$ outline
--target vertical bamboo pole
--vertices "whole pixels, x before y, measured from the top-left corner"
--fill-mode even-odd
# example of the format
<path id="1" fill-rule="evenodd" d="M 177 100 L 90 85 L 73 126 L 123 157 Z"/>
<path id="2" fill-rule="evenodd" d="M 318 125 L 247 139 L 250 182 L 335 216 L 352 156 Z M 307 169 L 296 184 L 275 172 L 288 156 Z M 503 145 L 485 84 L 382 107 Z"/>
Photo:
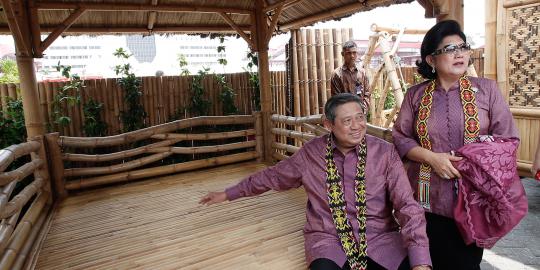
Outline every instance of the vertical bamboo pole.
<path id="1" fill-rule="evenodd" d="M 253 114 L 255 118 L 255 129 L 256 135 L 255 137 L 256 141 L 256 145 L 255 149 L 257 153 L 258 156 L 257 161 L 262 161 L 264 156 L 263 154 L 264 140 L 263 134 L 264 134 L 262 119 L 262 113 L 260 112 L 255 112 Z"/>
<path id="2" fill-rule="evenodd" d="M 300 100 L 298 101 L 300 113 L 301 116 L 306 115 L 305 108 L 304 99 L 305 101 L 304 95 L 305 97 L 305 86 L 303 81 L 304 79 L 303 66 L 302 64 L 305 58 L 302 47 L 304 45 L 302 42 L 302 38 L 301 31 L 303 30 L 298 30 L 296 37 L 297 39 L 297 61 L 298 79 L 299 86 Z"/>
<path id="3" fill-rule="evenodd" d="M 2 110 L 4 114 L 7 112 L 8 106 L 8 95 L 7 84 L 0 84 L 0 104 L 2 108 Z"/>
<path id="4" fill-rule="evenodd" d="M 47 110 L 46 112 L 48 116 L 49 121 L 48 122 L 51 129 L 54 127 L 54 120 L 52 110 L 53 95 L 53 91 L 52 86 L 50 82 L 47 82 L 44 84 L 45 88 L 46 100 L 47 106 Z"/>
<path id="5" fill-rule="evenodd" d="M 19 72 L 20 84 L 24 111 L 26 131 L 29 138 L 37 135 L 41 135 L 45 133 L 45 127 L 43 117 L 40 106 L 36 106 L 39 102 L 38 97 L 37 82 L 34 70 L 34 59 L 29 56 L 24 56 L 18 52 L 17 53 L 16 59 Z"/>
<path id="6" fill-rule="evenodd" d="M 174 114 L 176 108 L 175 107 L 176 89 L 176 84 L 174 80 L 175 76 L 168 76 L 163 78 L 163 82 L 167 84 L 168 92 L 167 96 L 165 97 L 166 101 L 168 104 L 167 118 L 169 122 L 174 121 L 172 117 Z"/>
<path id="7" fill-rule="evenodd" d="M 160 120 L 161 106 L 160 99 L 161 89 L 158 89 L 157 80 L 158 79 L 154 76 L 149 76 L 151 77 L 147 77 L 149 82 L 149 85 L 152 87 L 154 95 L 154 121 L 154 125 L 158 125 L 161 123 Z"/>
<path id="8" fill-rule="evenodd" d="M 162 76 L 156 76 L 158 77 L 153 77 L 154 83 L 159 94 L 158 96 L 159 100 L 159 124 L 166 123 L 166 118 L 167 120 L 166 114 L 167 108 L 164 96 L 167 92 L 167 89 L 163 86 Z"/>
<path id="9" fill-rule="evenodd" d="M 107 105 L 103 104 L 103 111 L 107 110 L 109 117 L 107 121 L 109 128 L 114 125 L 116 127 L 119 120 L 120 109 L 118 102 L 122 97 L 121 95 L 122 91 L 118 85 L 109 81 L 110 82 L 104 81 L 104 88 L 107 89 Z M 119 134 L 116 131 L 115 134 Z"/>
<path id="10" fill-rule="evenodd" d="M 264 0 L 256 0 L 256 9 L 255 13 L 256 23 L 256 34 L 259 66 L 259 70 L 261 105 L 261 110 L 263 119 L 264 139 L 265 144 L 264 147 L 264 161 L 273 161 L 272 155 L 271 146 L 274 139 L 271 132 L 271 123 L 270 119 L 271 113 L 271 105 L 269 73 L 268 50 L 268 43 L 266 38 L 268 29 L 267 27 L 266 16 L 263 10 L 264 4 Z"/>
<path id="11" fill-rule="evenodd" d="M 298 29 L 291 30 L 292 48 L 292 71 L 293 91 L 294 113 L 295 118 L 301 116 L 300 103 L 300 87 L 299 83 L 298 60 Z"/>
<path id="12" fill-rule="evenodd" d="M 309 90 L 309 113 L 314 114 L 316 107 L 315 101 L 315 97 L 317 94 L 316 90 L 314 86 L 315 84 L 313 70 L 312 66 L 315 61 L 315 56 L 311 53 L 313 52 L 312 48 L 314 44 L 312 42 L 312 35 L 313 31 L 310 29 L 305 29 L 306 35 L 306 44 L 307 56 L 306 63 L 308 78 L 307 83 L 307 87 Z"/>
<path id="13" fill-rule="evenodd" d="M 302 28 L 301 33 L 301 38 L 303 46 L 302 48 L 302 52 L 303 58 L 301 64 L 302 66 L 304 86 L 304 114 L 305 116 L 310 115 L 311 115 L 311 111 L 310 100 L 311 89 L 309 89 L 309 76 L 308 71 L 309 69 L 307 59 L 308 61 L 307 48 L 308 44 L 307 35 L 307 30 Z"/>
<path id="14" fill-rule="evenodd" d="M 321 97 L 321 101 L 320 103 L 323 107 L 326 102 L 329 95 L 327 86 L 326 81 L 327 80 L 326 75 L 326 70 L 327 60 L 324 51 L 326 44 L 323 38 L 323 29 L 317 29 L 317 39 L 316 43 L 318 44 L 318 53 L 317 57 L 318 61 L 319 73 L 320 82 L 319 86 L 319 90 Z M 319 111 L 322 113 L 323 110 Z"/>
<path id="15" fill-rule="evenodd" d="M 68 194 L 65 188 L 64 173 L 64 167 L 61 150 L 59 143 L 59 132 L 51 133 L 45 135 L 46 152 L 48 156 L 49 166 L 49 170 L 51 178 L 51 185 L 55 192 L 55 196 L 60 199 L 67 197 Z"/>
<path id="16" fill-rule="evenodd" d="M 497 11 L 496 48 L 497 58 L 496 56 L 497 81 L 498 85 L 502 92 L 502 96 L 508 101 L 510 97 L 509 98 L 510 90 L 507 82 L 508 70 L 508 66 L 507 62 L 508 56 L 507 29 L 506 30 L 507 25 L 506 10 L 503 5 L 502 1 L 497 1 Z"/>
<path id="17" fill-rule="evenodd" d="M 326 62 L 327 60 L 327 77 L 329 78 L 327 82 L 327 96 L 330 97 L 331 93 L 331 78 L 332 74 L 336 67 L 335 65 L 334 54 L 335 46 L 332 31 L 334 30 L 328 29 L 324 29 L 325 43 L 326 41 L 325 52 L 325 57 L 328 59 L 324 61 Z"/>
<path id="18" fill-rule="evenodd" d="M 320 96 L 318 85 L 319 79 L 318 81 L 317 70 L 317 58 L 316 49 L 319 45 L 316 41 L 315 37 L 316 33 L 314 29 L 310 29 L 310 39 L 311 47 L 310 47 L 312 58 L 311 64 L 312 84 L 311 83 L 312 88 L 311 92 L 313 97 L 313 101 L 311 113 L 314 114 L 319 114 L 319 110 L 320 106 L 319 101 L 319 94 Z"/>
<path id="19" fill-rule="evenodd" d="M 497 61 L 496 63 L 497 55 L 496 43 L 497 21 L 497 5 L 496 1 L 490 0 L 485 0 L 485 46 L 484 53 L 485 57 L 484 64 L 484 76 L 487 78 L 497 80 Z"/>
<path id="20" fill-rule="evenodd" d="M 341 49 L 343 42 L 341 34 L 341 29 L 333 29 L 334 43 L 334 62 L 336 67 L 341 67 L 343 64 L 343 60 L 341 54 Z"/>
<path id="21" fill-rule="evenodd" d="M 8 83 L 8 95 L 12 100 L 16 100 L 17 98 L 17 88 L 16 84 L 10 83 Z M 37 87 L 36 88 L 37 90 Z"/>

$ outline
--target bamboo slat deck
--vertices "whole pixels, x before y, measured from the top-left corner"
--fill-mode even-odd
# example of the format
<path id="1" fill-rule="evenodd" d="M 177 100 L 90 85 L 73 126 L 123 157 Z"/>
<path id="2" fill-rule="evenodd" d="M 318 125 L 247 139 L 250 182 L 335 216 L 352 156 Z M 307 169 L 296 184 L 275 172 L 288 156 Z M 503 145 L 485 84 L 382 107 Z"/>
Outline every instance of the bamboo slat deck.
<path id="1" fill-rule="evenodd" d="M 278 193 L 269 192 L 259 196 L 207 207 L 198 205 L 199 198 L 208 192 L 220 190 L 265 167 L 261 163 L 249 162 L 153 179 L 141 182 L 84 192 L 67 198 L 57 206 L 51 227 L 40 253 L 35 269 L 282 269 L 305 269 L 302 228 L 305 221 L 305 195 L 302 189 Z"/>

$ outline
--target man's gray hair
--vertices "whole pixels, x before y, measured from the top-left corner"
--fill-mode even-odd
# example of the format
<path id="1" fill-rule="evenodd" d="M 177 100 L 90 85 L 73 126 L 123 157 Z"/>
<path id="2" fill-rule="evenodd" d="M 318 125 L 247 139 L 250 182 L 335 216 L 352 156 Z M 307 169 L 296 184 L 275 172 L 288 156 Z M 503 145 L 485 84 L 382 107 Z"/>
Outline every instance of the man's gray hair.
<path id="1" fill-rule="evenodd" d="M 352 40 L 351 40 L 344 42 L 342 45 L 342 51 L 345 51 L 346 49 L 357 48 L 357 47 L 356 43 Z"/>
<path id="2" fill-rule="evenodd" d="M 336 117 L 336 110 L 338 106 L 351 102 L 355 102 L 359 104 L 362 109 L 362 100 L 358 96 L 351 93 L 340 93 L 338 94 L 333 96 L 329 99 L 327 101 L 324 108 L 325 115 L 326 119 L 334 123 L 334 121 Z"/>

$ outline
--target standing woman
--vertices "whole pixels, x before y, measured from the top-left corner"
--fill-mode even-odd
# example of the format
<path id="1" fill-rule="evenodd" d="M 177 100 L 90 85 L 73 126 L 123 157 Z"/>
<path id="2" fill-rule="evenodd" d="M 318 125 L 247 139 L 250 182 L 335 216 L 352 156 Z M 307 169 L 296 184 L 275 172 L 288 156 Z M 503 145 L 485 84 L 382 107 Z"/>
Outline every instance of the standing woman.
<path id="1" fill-rule="evenodd" d="M 453 155 L 454 151 L 466 144 L 475 141 L 479 135 L 489 135 L 509 138 L 518 136 L 509 108 L 495 82 L 491 80 L 465 76 L 470 60 L 471 49 L 458 23 L 452 20 L 439 22 L 427 32 L 421 46 L 421 60 L 417 61 L 418 71 L 427 81 L 411 87 L 406 94 L 400 112 L 393 129 L 393 141 L 401 157 L 410 160 L 407 172 L 416 197 L 426 211 L 427 233 L 430 243 L 430 251 L 434 269 L 457 269 L 464 270 L 480 269 L 483 250 L 474 244 L 466 245 L 453 219 L 453 211 L 456 201 L 456 179 L 462 176 L 451 163 L 462 159 Z"/>

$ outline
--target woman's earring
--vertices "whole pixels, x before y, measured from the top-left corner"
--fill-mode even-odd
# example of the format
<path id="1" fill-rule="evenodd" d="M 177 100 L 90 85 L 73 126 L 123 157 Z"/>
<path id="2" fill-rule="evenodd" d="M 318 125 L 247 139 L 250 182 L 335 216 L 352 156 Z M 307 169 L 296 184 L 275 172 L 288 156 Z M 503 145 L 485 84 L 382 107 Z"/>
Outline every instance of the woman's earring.
<path id="1" fill-rule="evenodd" d="M 432 69 L 432 73 L 436 73 L 435 67 L 433 65 Z"/>

